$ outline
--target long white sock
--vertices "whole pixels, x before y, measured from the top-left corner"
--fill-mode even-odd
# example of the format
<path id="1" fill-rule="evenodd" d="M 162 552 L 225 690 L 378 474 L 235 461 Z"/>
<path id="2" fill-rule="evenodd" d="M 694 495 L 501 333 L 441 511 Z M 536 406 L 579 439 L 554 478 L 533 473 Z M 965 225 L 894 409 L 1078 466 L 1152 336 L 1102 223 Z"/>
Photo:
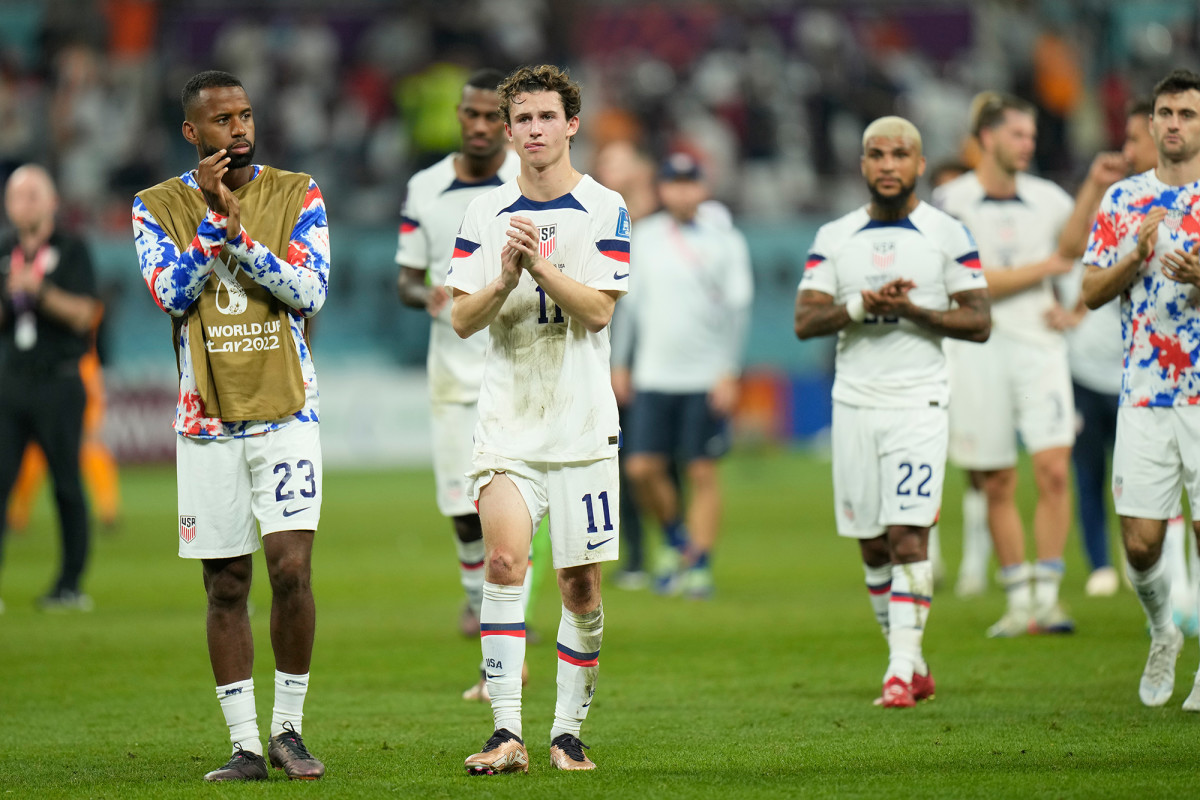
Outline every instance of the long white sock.
<path id="1" fill-rule="evenodd" d="M 987 500 L 984 492 L 968 486 L 964 491 L 962 503 L 963 517 L 963 552 L 960 570 L 981 577 L 985 580 L 992 549 L 987 517 Z"/>
<path id="2" fill-rule="evenodd" d="M 261 756 L 263 751 L 256 720 L 253 678 L 216 687 L 216 694 L 230 731 L 230 738 L 234 752 L 241 749 Z"/>
<path id="3" fill-rule="evenodd" d="M 863 565 L 866 585 L 872 610 L 884 636 L 888 637 L 889 627 L 889 608 L 891 596 L 893 566 L 889 563 L 879 567 L 873 567 L 864 563 Z"/>
<path id="4" fill-rule="evenodd" d="M 462 542 L 455 538 L 456 549 L 460 567 L 460 581 L 469 606 L 478 619 L 482 602 L 482 594 L 484 579 L 484 544 L 482 539 L 470 542 Z"/>
<path id="5" fill-rule="evenodd" d="M 1031 585 L 1033 570 L 1032 566 L 1025 562 L 1001 568 L 1001 580 L 1006 593 L 1008 610 L 1014 613 L 1029 615 L 1032 610 L 1033 596 Z"/>
<path id="6" fill-rule="evenodd" d="M 1058 602 L 1060 585 L 1065 570 L 1065 566 L 1062 559 L 1040 560 L 1034 564 L 1032 577 L 1034 606 L 1039 612 L 1054 607 Z"/>
<path id="7" fill-rule="evenodd" d="M 1182 616 L 1190 615 L 1194 610 L 1195 601 L 1189 576 L 1187 554 L 1187 535 L 1182 515 L 1168 519 L 1165 531 L 1161 562 L 1165 562 L 1165 570 L 1171 586 L 1172 610 Z"/>
<path id="8" fill-rule="evenodd" d="M 1164 562 L 1164 557 L 1160 556 L 1159 560 L 1147 570 L 1141 571 L 1127 564 L 1128 576 L 1149 621 L 1153 638 L 1160 639 L 1167 637 L 1173 625 L 1170 597 L 1170 583 Z"/>
<path id="9" fill-rule="evenodd" d="M 290 674 L 275 670 L 275 696 L 270 733 L 273 737 L 285 731 L 284 722 L 289 722 L 293 730 L 298 734 L 302 733 L 303 708 L 309 683 L 309 673 L 298 675 Z"/>
<path id="10" fill-rule="evenodd" d="M 932 564 L 927 560 L 905 564 L 895 564 L 892 568 L 892 586 L 889 607 L 889 664 L 885 680 L 894 676 L 911 683 L 914 670 L 926 671 L 922 651 L 922 639 L 931 604 L 933 587 Z"/>
<path id="11" fill-rule="evenodd" d="M 495 728 L 504 728 L 521 738 L 521 671 L 525 659 L 526 631 L 523 602 L 523 587 L 502 585 L 484 582 L 480 621 L 481 646 L 488 691 L 491 697 Z"/>
<path id="12" fill-rule="evenodd" d="M 588 713 L 595 690 L 598 673 L 598 662 L 603 634 L 603 605 L 593 611 L 585 614 L 575 614 L 563 606 L 557 643 L 558 662 L 557 677 L 557 698 L 554 723 L 550 735 L 551 741 L 566 732 L 578 737 L 582 724 Z"/>

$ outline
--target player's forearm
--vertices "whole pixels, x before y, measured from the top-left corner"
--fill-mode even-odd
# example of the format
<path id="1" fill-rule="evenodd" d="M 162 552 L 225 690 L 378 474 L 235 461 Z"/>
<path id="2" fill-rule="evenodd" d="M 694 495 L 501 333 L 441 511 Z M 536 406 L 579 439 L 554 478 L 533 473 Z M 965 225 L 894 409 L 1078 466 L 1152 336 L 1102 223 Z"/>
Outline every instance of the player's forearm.
<path id="1" fill-rule="evenodd" d="M 1030 264 L 1010 269 L 1004 268 L 984 268 L 984 275 L 992 299 L 999 299 L 1014 295 L 1020 292 L 1036 286 L 1049 277 L 1048 262 L 1037 262 Z"/>
<path id="2" fill-rule="evenodd" d="M 1088 308 L 1094 310 L 1108 303 L 1126 289 L 1132 281 L 1142 261 L 1141 257 L 1135 249 L 1110 268 L 1106 269 L 1087 264 L 1081 287 L 1081 298 Z"/>
<path id="3" fill-rule="evenodd" d="M 798 295 L 794 319 L 794 329 L 797 337 L 802 340 L 835 334 L 850 324 L 852 320 L 846 305 L 832 303 L 833 298 L 828 295 L 802 290 Z M 819 294 L 822 299 L 812 298 L 813 294 Z"/>
<path id="4" fill-rule="evenodd" d="M 588 331 L 596 333 L 604 329 L 611 321 L 617 300 L 612 294 L 590 287 L 563 274 L 549 262 L 544 261 L 533 266 L 529 271 L 550 300 L 554 302 L 564 314 L 583 324 Z"/>
<path id="5" fill-rule="evenodd" d="M 201 294 L 226 240 L 227 218 L 210 211 L 200 222 L 195 236 L 188 247 L 181 252 L 139 198 L 135 198 L 133 209 L 133 228 L 135 236 L 135 245 L 143 278 L 157 305 L 173 316 L 182 316 Z"/>
<path id="6" fill-rule="evenodd" d="M 415 267 L 401 266 L 398 278 L 397 287 L 398 295 L 401 303 L 407 307 L 423 310 L 427 307 L 430 294 L 430 288 L 425 281 L 426 271 Z"/>
<path id="7" fill-rule="evenodd" d="M 451 322 L 455 331 L 461 338 L 466 339 L 489 326 L 513 289 L 505 287 L 501 280 L 497 279 L 479 291 L 472 293 L 466 293 L 455 288 L 451 312 Z"/>
<path id="8" fill-rule="evenodd" d="M 989 338 L 991 325 L 990 304 L 987 294 L 981 291 L 964 294 L 974 295 L 968 298 L 958 297 L 959 307 L 946 310 L 935 310 L 914 306 L 903 316 L 923 328 L 941 336 L 977 342 L 984 342 Z"/>
<path id="9" fill-rule="evenodd" d="M 243 229 L 239 236 L 228 243 L 227 250 L 236 259 L 248 276 L 287 306 L 296 310 L 303 316 L 308 317 L 318 313 L 326 298 L 328 286 L 329 252 L 316 245 L 314 238 L 304 242 L 291 242 L 288 253 L 296 259 L 296 263 L 277 257 L 266 245 L 253 241 Z"/>

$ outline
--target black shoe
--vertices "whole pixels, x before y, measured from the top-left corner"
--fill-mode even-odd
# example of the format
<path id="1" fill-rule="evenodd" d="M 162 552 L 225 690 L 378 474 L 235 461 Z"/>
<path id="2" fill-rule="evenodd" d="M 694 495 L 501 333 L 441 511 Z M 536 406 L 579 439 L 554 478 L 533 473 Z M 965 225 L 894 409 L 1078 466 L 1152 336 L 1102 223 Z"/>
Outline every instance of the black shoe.
<path id="1" fill-rule="evenodd" d="M 212 782 L 263 780 L 267 779 L 268 775 L 267 763 L 263 757 L 239 747 L 229 760 L 224 766 L 205 775 L 204 780 Z"/>
<path id="2" fill-rule="evenodd" d="M 292 727 L 291 722 L 283 722 L 285 730 L 269 739 L 267 751 L 271 766 L 283 770 L 288 778 L 294 780 L 315 780 L 321 778 L 325 772 L 324 764 L 313 756 L 307 749 L 300 735 Z"/>

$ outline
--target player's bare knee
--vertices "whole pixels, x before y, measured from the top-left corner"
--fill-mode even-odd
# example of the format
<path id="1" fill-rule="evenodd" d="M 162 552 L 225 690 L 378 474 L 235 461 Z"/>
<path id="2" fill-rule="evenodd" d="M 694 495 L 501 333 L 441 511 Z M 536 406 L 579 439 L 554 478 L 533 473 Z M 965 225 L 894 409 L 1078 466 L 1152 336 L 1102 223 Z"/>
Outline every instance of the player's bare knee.
<path id="1" fill-rule="evenodd" d="M 558 571 L 558 582 L 564 606 L 575 613 L 587 613 L 599 606 L 601 597 L 599 565 L 585 565 L 577 567 L 564 568 Z"/>
<path id="2" fill-rule="evenodd" d="M 891 562 L 892 558 L 886 534 L 875 538 L 859 540 L 861 554 L 863 562 L 868 566 L 875 568 L 879 568 Z"/>
<path id="3" fill-rule="evenodd" d="M 899 564 L 907 564 L 927 559 L 926 548 L 927 529 L 910 526 L 892 526 L 888 528 L 887 541 L 891 556 L 892 563 Z"/>
<path id="4" fill-rule="evenodd" d="M 656 478 L 664 470 L 654 457 L 643 455 L 630 455 L 625 464 L 625 471 L 628 478 L 636 483 L 644 484 Z"/>
<path id="5" fill-rule="evenodd" d="M 1037 488 L 1040 496 L 1063 496 L 1068 492 L 1070 483 L 1069 470 L 1067 463 L 1065 462 L 1044 466 L 1036 471 Z"/>
<path id="6" fill-rule="evenodd" d="M 497 547 L 488 552 L 485 559 L 485 574 L 487 582 L 505 585 L 517 585 L 523 581 L 529 558 L 528 550 L 521 552 L 513 551 Z"/>
<path id="7" fill-rule="evenodd" d="M 280 555 L 271 561 L 268 566 L 269 576 L 273 594 L 277 595 L 286 595 L 307 590 L 311 583 L 311 567 L 310 560 L 305 553 L 289 552 Z"/>
<path id="8" fill-rule="evenodd" d="M 250 591 L 252 572 L 249 561 L 240 559 L 215 562 L 206 561 L 204 565 L 204 582 L 209 606 L 216 609 L 230 610 L 245 606 Z"/>

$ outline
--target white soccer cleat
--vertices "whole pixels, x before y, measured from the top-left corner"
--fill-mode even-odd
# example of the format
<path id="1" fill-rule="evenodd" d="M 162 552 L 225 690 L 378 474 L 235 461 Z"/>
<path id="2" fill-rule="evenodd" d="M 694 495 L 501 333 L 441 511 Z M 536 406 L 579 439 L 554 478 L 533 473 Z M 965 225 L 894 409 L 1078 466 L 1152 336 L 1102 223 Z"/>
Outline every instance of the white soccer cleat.
<path id="1" fill-rule="evenodd" d="M 1139 696 L 1144 705 L 1151 707 L 1163 706 L 1173 694 L 1176 662 L 1184 643 L 1184 636 L 1178 628 L 1172 626 L 1170 635 L 1164 639 L 1152 639 L 1149 655 L 1139 686 Z"/>
<path id="2" fill-rule="evenodd" d="M 481 679 L 476 683 L 462 693 L 462 699 L 466 701 L 489 703 L 492 701 L 486 685 L 486 679 Z"/>
<path id="3" fill-rule="evenodd" d="M 1106 597 L 1115 595 L 1119 588 L 1120 578 L 1115 568 L 1111 567 L 1101 567 L 1090 574 L 1085 586 L 1085 594 L 1090 597 Z"/>
<path id="4" fill-rule="evenodd" d="M 987 629 L 987 638 L 1012 638 L 1026 634 L 1029 630 L 1032 618 L 1029 610 L 1009 609 L 1002 618 Z"/>
<path id="5" fill-rule="evenodd" d="M 1196 712 L 1200 712 L 1200 673 L 1198 673 L 1191 692 L 1182 705 L 1183 711 Z"/>

